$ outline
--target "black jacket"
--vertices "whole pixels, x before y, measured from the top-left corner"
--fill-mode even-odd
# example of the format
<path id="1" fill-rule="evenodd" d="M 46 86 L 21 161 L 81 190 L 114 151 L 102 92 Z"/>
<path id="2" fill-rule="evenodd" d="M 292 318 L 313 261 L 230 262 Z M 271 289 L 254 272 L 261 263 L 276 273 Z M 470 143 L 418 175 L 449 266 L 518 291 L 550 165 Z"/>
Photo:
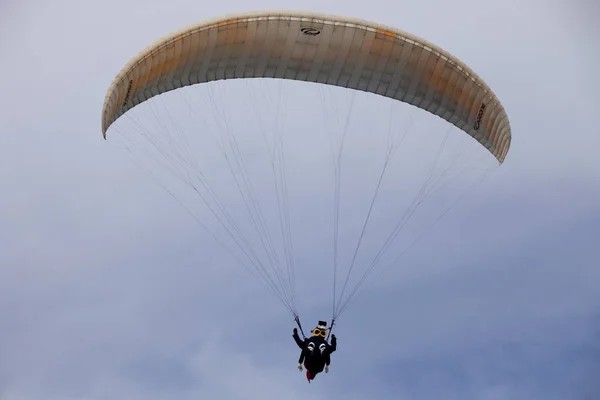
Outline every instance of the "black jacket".
<path id="1" fill-rule="evenodd" d="M 314 372 L 320 372 L 325 365 L 330 366 L 330 354 L 336 350 L 337 346 L 336 336 L 332 336 L 331 345 L 323 337 L 314 336 L 301 340 L 296 332 L 294 332 L 293 337 L 296 343 L 302 351 L 298 362 L 302 363 L 306 357 L 307 369 L 310 369 L 308 364 L 314 365 L 319 371 Z M 312 353 L 307 349 L 310 342 L 314 343 L 314 350 Z M 323 344 L 327 345 L 325 351 L 321 354 L 319 347 Z"/>

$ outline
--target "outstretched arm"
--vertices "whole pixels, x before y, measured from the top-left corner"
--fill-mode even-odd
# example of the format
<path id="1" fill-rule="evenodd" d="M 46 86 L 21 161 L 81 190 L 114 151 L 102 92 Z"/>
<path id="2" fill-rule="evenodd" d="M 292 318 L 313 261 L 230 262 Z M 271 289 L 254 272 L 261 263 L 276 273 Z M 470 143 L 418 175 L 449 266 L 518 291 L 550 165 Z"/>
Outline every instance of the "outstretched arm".
<path id="1" fill-rule="evenodd" d="M 331 345 L 329 345 L 326 352 L 324 352 L 325 365 L 328 367 L 330 364 L 330 354 L 332 353 L 336 350 L 337 346 L 337 341 L 335 335 L 332 335 L 332 338 Z"/>
<path id="2" fill-rule="evenodd" d="M 337 340 L 335 335 L 333 334 L 331 338 L 331 344 L 329 347 L 329 354 L 333 353 L 337 348 Z"/>
<path id="3" fill-rule="evenodd" d="M 296 343 L 300 349 L 304 349 L 304 342 L 299 338 L 297 329 L 295 328 L 294 327 L 293 333 L 293 337 Z"/>

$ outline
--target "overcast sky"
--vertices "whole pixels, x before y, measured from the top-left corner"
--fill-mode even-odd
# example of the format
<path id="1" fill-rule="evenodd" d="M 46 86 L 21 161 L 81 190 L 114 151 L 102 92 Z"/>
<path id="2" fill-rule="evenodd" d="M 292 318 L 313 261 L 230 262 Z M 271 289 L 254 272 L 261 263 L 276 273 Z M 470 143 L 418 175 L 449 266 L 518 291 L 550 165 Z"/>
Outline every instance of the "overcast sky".
<path id="1" fill-rule="evenodd" d="M 597 125 L 600 51 L 598 44 L 600 8 L 595 1 L 510 0 L 492 3 L 469 1 L 308 0 L 304 2 L 255 0 L 212 2 L 184 0 L 25 1 L 5 0 L 0 3 L 0 245 L 0 400 L 193 399 L 486 399 L 596 399 L 600 394 L 600 258 L 597 251 L 600 240 L 600 129 Z M 510 117 L 513 139 L 506 162 L 492 173 L 406 255 L 405 261 L 351 305 L 337 325 L 338 346 L 329 372 L 310 384 L 295 368 L 299 352 L 290 335 L 294 325 L 289 313 L 268 291 L 216 247 L 174 200 L 126 158 L 114 141 L 101 139 L 100 114 L 106 90 L 123 65 L 152 41 L 187 24 L 228 13 L 264 9 L 304 10 L 356 17 L 398 27 L 433 42 L 460 58 L 485 80 L 501 100 Z M 315 295 L 302 284 L 297 293 L 307 329 L 319 319 L 330 319 L 330 304 L 318 304 L 328 293 Z M 296 275 L 315 270 L 326 257 L 301 247 Z M 319 204 L 320 198 L 307 196 L 307 204 Z"/>

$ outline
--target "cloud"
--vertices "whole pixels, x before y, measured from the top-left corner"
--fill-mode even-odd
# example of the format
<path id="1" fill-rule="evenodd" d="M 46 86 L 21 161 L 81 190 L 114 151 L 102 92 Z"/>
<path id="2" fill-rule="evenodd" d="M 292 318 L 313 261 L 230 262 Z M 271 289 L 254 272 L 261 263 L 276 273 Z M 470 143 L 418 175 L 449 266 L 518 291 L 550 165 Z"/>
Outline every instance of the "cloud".
<path id="1" fill-rule="evenodd" d="M 331 371 L 309 385 L 295 367 L 299 352 L 291 338 L 294 321 L 271 295 L 227 256 L 166 194 L 118 152 L 114 142 L 100 139 L 100 113 L 105 89 L 123 64 L 151 41 L 187 23 L 249 7 L 237 1 L 199 6 L 199 2 L 177 1 L 166 7 L 162 1 L 88 4 L 66 1 L 45 4 L 3 3 L 0 15 L 0 51 L 8 56 L 0 65 L 4 83 L 0 96 L 0 184 L 0 400 L 251 398 L 406 399 L 453 398 L 494 399 L 567 398 L 588 400 L 600 393 L 596 380 L 600 357 L 598 346 L 597 246 L 600 196 L 594 89 L 597 85 L 594 12 L 592 3 L 505 2 L 491 5 L 465 1 L 451 3 L 430 1 L 409 4 L 308 1 L 302 8 L 381 21 L 417 34 L 455 53 L 489 82 L 509 111 L 515 139 L 508 160 L 369 290 L 358 298 L 337 323 L 339 350 L 334 354 Z M 312 219 L 293 214 L 295 228 L 311 234 L 297 237 L 298 302 L 305 327 L 330 314 L 331 241 L 330 214 L 322 197 L 298 190 L 295 205 L 320 207 Z M 291 2 L 259 1 L 252 8 L 296 8 Z"/>

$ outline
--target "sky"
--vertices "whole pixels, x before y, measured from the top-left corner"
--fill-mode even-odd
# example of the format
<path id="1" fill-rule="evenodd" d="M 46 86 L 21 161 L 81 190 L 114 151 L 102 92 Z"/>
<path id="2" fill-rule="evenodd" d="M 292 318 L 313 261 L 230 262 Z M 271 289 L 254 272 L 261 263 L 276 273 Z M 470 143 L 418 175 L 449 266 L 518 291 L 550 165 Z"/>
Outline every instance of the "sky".
<path id="1" fill-rule="evenodd" d="M 490 3 L 471 1 L 308 0 L 304 2 L 233 0 L 209 3 L 185 0 L 78 1 L 60 0 L 52 2 L 4 0 L 0 5 L 0 186 L 0 400 L 201 399 L 480 399 L 597 399 L 600 395 L 600 308 L 598 240 L 600 236 L 600 132 L 596 120 L 600 82 L 595 70 L 600 58 L 598 19 L 600 8 L 594 1 L 508 1 Z M 171 197 L 128 160 L 115 141 L 101 139 L 100 115 L 106 90 L 123 64 L 154 40 L 190 23 L 233 12 L 268 9 L 304 10 L 361 18 L 397 27 L 429 40 L 461 59 L 482 77 L 502 101 L 511 121 L 512 145 L 505 163 L 495 170 L 405 255 L 404 261 L 357 298 L 336 324 L 338 343 L 330 371 L 309 384 L 296 367 L 299 352 L 292 339 L 293 319 L 274 297 L 216 246 Z M 310 276 L 321 268 L 327 246 L 309 247 L 326 233 L 315 231 L 313 237 L 298 240 L 297 297 L 305 327 L 330 316 L 329 281 L 312 282 Z M 319 196 L 308 192 L 297 201 L 320 205 Z M 295 222 L 309 217 L 294 213 Z"/>

